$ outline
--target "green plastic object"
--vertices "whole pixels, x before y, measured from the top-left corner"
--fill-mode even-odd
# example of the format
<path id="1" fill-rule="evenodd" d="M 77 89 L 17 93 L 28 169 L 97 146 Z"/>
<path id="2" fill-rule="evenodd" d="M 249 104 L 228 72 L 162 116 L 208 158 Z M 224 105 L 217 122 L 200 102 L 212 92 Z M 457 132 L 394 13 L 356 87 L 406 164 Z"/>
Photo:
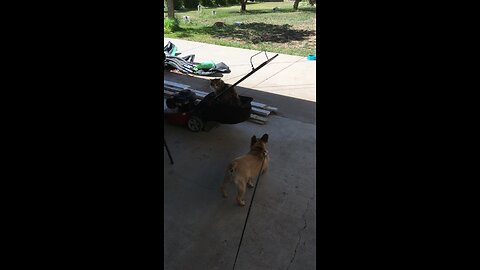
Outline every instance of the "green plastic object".
<path id="1" fill-rule="evenodd" d="M 215 68 L 215 63 L 213 61 L 209 60 L 210 61 L 205 61 L 200 63 L 194 67 L 194 69 L 195 71 L 200 70 L 208 70 L 212 68 Z"/>

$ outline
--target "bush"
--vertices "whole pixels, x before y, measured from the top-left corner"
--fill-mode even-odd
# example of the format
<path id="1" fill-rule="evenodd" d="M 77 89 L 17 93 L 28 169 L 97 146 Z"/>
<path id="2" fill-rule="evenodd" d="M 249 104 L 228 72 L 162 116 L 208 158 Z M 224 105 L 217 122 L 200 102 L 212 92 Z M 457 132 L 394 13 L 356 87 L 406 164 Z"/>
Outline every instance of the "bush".
<path id="1" fill-rule="evenodd" d="M 225 6 L 227 5 L 227 1 L 225 0 L 213 0 L 214 5 L 217 6 Z"/>
<path id="2" fill-rule="evenodd" d="M 173 0 L 174 5 L 174 9 L 177 10 L 179 10 L 183 8 L 184 6 L 184 1 L 182 0 Z"/>
<path id="3" fill-rule="evenodd" d="M 200 4 L 203 6 L 207 7 L 211 7 L 214 6 L 213 1 L 211 0 L 200 0 Z"/>
<path id="4" fill-rule="evenodd" d="M 183 0 L 185 8 L 190 9 L 196 9 L 199 3 L 199 0 Z"/>
<path id="5" fill-rule="evenodd" d="M 184 0 L 173 0 L 174 6 L 174 10 L 179 10 L 183 8 L 184 4 Z M 167 9 L 167 0 L 164 0 L 164 11 L 168 10 Z"/>
<path id="6" fill-rule="evenodd" d="M 164 21 L 164 32 L 167 33 L 171 33 L 176 31 L 180 29 L 179 23 L 178 19 L 174 18 L 174 19 L 169 18 L 165 18 Z"/>

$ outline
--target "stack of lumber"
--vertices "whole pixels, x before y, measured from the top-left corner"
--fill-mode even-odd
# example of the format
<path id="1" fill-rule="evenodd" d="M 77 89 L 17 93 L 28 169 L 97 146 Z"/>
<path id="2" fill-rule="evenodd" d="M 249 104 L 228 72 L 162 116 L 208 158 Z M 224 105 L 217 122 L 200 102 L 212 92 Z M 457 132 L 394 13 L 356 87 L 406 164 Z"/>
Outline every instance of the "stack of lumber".
<path id="1" fill-rule="evenodd" d="M 251 102 L 252 108 L 250 117 L 249 121 L 260 124 L 264 124 L 268 121 L 267 117 L 273 112 L 274 113 L 278 111 L 278 108 L 277 108 L 253 101 Z M 198 90 L 193 89 L 188 85 L 177 83 L 170 81 L 164 80 L 164 95 L 167 97 L 172 96 L 176 93 L 183 90 L 190 90 L 194 92 L 199 100 L 203 99 L 209 93 Z"/>

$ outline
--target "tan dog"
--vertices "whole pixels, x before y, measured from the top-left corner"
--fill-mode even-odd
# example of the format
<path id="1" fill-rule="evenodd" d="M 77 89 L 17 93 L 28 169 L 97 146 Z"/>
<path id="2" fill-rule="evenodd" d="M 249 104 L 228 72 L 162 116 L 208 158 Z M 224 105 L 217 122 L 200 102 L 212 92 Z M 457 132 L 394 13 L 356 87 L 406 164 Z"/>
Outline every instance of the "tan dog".
<path id="1" fill-rule="evenodd" d="M 251 138 L 250 152 L 235 159 L 228 165 L 225 175 L 221 190 L 225 198 L 228 197 L 225 187 L 228 181 L 232 179 L 238 190 L 237 202 L 242 206 L 245 206 L 245 202 L 244 197 L 247 185 L 251 188 L 254 186 L 252 182 L 253 177 L 256 177 L 259 173 L 263 174 L 268 169 L 269 161 L 268 152 L 266 148 L 266 144 L 268 141 L 268 134 L 265 134 L 258 140 L 255 135 Z"/>

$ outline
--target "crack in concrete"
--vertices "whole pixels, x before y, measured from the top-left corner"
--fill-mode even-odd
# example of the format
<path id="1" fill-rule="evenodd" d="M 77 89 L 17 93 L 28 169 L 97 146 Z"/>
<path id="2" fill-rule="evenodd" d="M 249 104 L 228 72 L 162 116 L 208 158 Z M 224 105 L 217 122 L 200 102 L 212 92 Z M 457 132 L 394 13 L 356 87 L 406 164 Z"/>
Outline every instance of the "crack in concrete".
<path id="1" fill-rule="evenodd" d="M 302 236 L 301 234 L 307 227 L 306 217 L 305 216 L 308 210 L 309 205 L 310 201 L 309 199 L 307 202 L 307 206 L 305 211 L 303 215 L 302 214 L 304 222 L 304 227 L 302 228 L 298 231 L 299 237 L 299 238 L 296 245 L 292 259 L 290 260 L 290 264 L 288 265 L 287 270 L 288 270 L 294 261 L 295 259 L 298 247 L 301 242 Z"/>

